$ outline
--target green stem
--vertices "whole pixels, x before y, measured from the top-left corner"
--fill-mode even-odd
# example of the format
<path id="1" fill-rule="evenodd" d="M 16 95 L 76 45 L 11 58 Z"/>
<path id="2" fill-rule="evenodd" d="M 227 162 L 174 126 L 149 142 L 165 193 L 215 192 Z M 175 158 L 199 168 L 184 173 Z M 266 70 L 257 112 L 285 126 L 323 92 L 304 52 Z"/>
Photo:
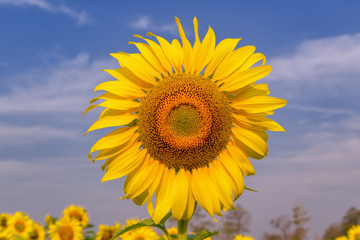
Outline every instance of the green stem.
<path id="1" fill-rule="evenodd" d="M 187 231 L 188 221 L 183 220 L 179 220 L 181 221 L 178 221 L 178 240 L 187 240 Z"/>

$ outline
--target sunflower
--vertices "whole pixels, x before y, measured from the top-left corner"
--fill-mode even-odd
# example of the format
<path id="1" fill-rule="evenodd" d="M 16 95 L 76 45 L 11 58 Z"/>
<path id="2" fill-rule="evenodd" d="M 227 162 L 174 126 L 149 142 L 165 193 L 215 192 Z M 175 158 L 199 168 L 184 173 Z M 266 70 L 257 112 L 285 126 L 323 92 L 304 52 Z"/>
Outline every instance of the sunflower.
<path id="1" fill-rule="evenodd" d="M 82 240 L 83 238 L 82 232 L 82 228 L 79 221 L 75 219 L 71 219 L 67 217 L 64 217 L 51 226 L 50 224 L 49 233 L 49 238 L 52 240 Z"/>
<path id="2" fill-rule="evenodd" d="M 13 234 L 26 238 L 33 229 L 33 222 L 26 213 L 18 212 L 16 212 L 10 219 L 8 225 Z"/>
<path id="3" fill-rule="evenodd" d="M 210 28 L 201 42 L 198 33 L 198 22 L 194 17 L 195 40 L 193 47 L 186 37 L 179 19 L 175 17 L 183 45 L 176 38 L 170 43 L 163 38 L 150 33 L 148 35 L 155 37 L 159 43 L 138 35 L 134 35 L 147 43 L 129 42 L 136 46 L 140 53 L 129 54 L 121 52 L 110 54 L 119 61 L 121 68 L 104 70 L 117 79 L 99 84 L 95 89 L 106 92 L 89 102 L 94 103 L 100 99 L 105 101 L 89 106 L 84 113 L 99 106 L 105 108 L 96 122 L 86 132 L 109 127 L 118 127 L 96 142 L 90 150 L 89 156 L 91 160 L 106 160 L 102 168 L 106 172 L 102 181 L 117 179 L 127 175 L 124 187 L 125 199 L 133 199 L 134 203 L 141 205 L 147 202 L 147 210 L 157 224 L 171 209 L 174 219 L 188 221 L 192 217 L 196 202 L 213 217 L 222 214 L 222 210 L 235 209 L 233 202 L 241 195 L 244 189 L 243 175 L 248 176 L 254 174 L 254 169 L 248 158 L 261 159 L 268 154 L 266 130 L 277 131 L 285 131 L 280 125 L 265 116 L 273 114 L 274 110 L 285 105 L 285 100 L 268 96 L 269 92 L 267 84 L 254 84 L 269 73 L 272 67 L 265 64 L 266 58 L 262 53 L 254 53 L 255 46 L 244 46 L 234 50 L 240 39 L 225 39 L 216 46 L 214 31 Z M 90 155 L 99 150 L 95 159 Z M 153 194 L 157 197 L 153 204 Z"/>
<path id="4" fill-rule="evenodd" d="M 4 230 L 0 230 L 0 240 L 10 240 L 14 239 L 11 231 L 9 230 L 11 229 L 8 229 Z"/>
<path id="5" fill-rule="evenodd" d="M 339 236 L 334 239 L 336 240 L 347 240 L 349 239 L 345 236 Z"/>
<path id="6" fill-rule="evenodd" d="M 94 240 L 111 240 L 115 233 L 117 233 L 120 229 L 120 225 L 121 224 L 117 223 L 113 226 L 101 225 L 99 225 L 99 230 L 97 234 L 96 235 L 96 239 Z"/>
<path id="7" fill-rule="evenodd" d="M 0 215 L 0 232 L 9 228 L 8 227 L 9 220 L 12 216 L 11 214 L 3 213 L 1 214 Z"/>
<path id="8" fill-rule="evenodd" d="M 141 227 L 127 232 L 121 235 L 120 234 L 120 239 L 125 240 L 158 240 L 159 237 L 152 228 L 148 227 Z M 130 220 L 126 220 L 126 226 L 123 227 L 126 227 L 131 226 L 137 223 L 139 223 L 139 219 L 128 219 Z"/>
<path id="9" fill-rule="evenodd" d="M 348 238 L 350 240 L 360 240 L 360 225 L 356 225 L 352 226 L 347 232 Z"/>
<path id="10" fill-rule="evenodd" d="M 28 239 L 33 240 L 45 240 L 45 231 L 44 227 L 39 224 L 40 223 L 35 222 L 33 226 L 33 231 L 29 233 L 29 235 Z"/>
<path id="11" fill-rule="evenodd" d="M 238 235 L 236 235 L 233 240 L 255 240 L 250 236 L 243 236 L 240 234 Z"/>
<path id="12" fill-rule="evenodd" d="M 63 215 L 64 217 L 68 217 L 71 219 L 75 219 L 79 221 L 82 227 L 86 227 L 87 226 L 89 222 L 89 218 L 85 208 L 84 208 L 80 206 L 70 205 L 70 206 L 64 209 L 63 211 Z"/>

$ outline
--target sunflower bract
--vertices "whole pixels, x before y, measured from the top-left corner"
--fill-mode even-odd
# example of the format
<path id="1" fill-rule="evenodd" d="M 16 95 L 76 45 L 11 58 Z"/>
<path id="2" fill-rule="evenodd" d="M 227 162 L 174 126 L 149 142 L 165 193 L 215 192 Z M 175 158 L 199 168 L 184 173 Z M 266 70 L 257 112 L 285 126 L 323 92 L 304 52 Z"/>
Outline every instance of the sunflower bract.
<path id="1" fill-rule="evenodd" d="M 266 59 L 262 53 L 255 53 L 255 46 L 245 46 L 235 49 L 240 39 L 225 39 L 216 44 L 214 31 L 210 27 L 202 42 L 198 36 L 198 21 L 194 17 L 195 41 L 192 46 L 186 36 L 179 19 L 175 17 L 182 43 L 175 39 L 171 42 L 150 32 L 151 39 L 135 35 L 144 42 L 129 42 L 138 48 L 139 52 L 130 54 L 121 52 L 111 54 L 120 64 L 121 68 L 104 70 L 116 79 L 99 84 L 95 89 L 105 91 L 102 95 L 93 99 L 86 112 L 100 106 L 104 108 L 98 120 L 90 127 L 88 131 L 111 127 L 118 127 L 96 142 L 90 151 L 89 157 L 92 161 L 99 160 L 106 160 L 102 168 L 106 172 L 102 181 L 117 179 L 126 176 L 124 187 L 125 199 L 133 199 L 134 203 L 141 205 L 147 202 L 148 212 L 157 224 L 170 210 L 176 220 L 191 220 L 196 202 L 213 217 L 215 214 L 221 216 L 223 210 L 235 208 L 233 203 L 244 191 L 244 177 L 255 173 L 249 158 L 261 159 L 267 155 L 267 131 L 285 131 L 279 124 L 264 116 L 273 114 L 275 109 L 281 108 L 286 104 L 285 100 L 268 96 L 269 92 L 267 84 L 254 84 L 271 72 L 271 66 L 265 65 Z M 93 152 L 98 152 L 96 157 L 91 157 Z"/>

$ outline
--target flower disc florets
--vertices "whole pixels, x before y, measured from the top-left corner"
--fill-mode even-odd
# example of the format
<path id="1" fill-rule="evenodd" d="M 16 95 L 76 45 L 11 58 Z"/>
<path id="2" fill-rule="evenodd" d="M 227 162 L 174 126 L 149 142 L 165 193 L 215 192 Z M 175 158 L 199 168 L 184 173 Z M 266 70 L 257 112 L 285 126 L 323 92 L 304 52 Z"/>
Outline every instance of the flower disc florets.
<path id="1" fill-rule="evenodd" d="M 180 168 L 189 170 L 205 166 L 216 158 L 219 153 L 225 146 L 231 134 L 232 121 L 231 112 L 227 98 L 219 91 L 217 86 L 209 78 L 205 79 L 200 76 L 188 74 L 176 74 L 167 77 L 160 81 L 158 85 L 153 87 L 142 101 L 139 113 L 138 125 L 142 143 L 152 156 L 170 168 L 180 169 Z"/>

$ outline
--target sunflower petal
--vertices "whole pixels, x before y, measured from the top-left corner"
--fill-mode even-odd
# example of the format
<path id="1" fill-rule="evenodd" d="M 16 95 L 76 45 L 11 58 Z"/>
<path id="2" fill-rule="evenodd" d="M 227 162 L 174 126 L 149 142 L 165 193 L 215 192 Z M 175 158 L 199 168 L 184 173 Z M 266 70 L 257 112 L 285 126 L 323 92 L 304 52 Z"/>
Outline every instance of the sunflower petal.
<path id="1" fill-rule="evenodd" d="M 240 109 L 245 111 L 248 113 L 258 113 L 270 111 L 280 108 L 286 105 L 286 100 L 278 98 L 266 96 L 256 96 L 240 101 L 231 103 L 230 105 L 236 109 Z"/>
<path id="2" fill-rule="evenodd" d="M 232 75 L 228 78 L 226 80 L 223 85 L 220 86 L 219 90 L 229 92 L 237 90 L 246 86 L 254 83 L 258 80 L 264 77 L 270 73 L 271 71 L 271 66 L 267 65 L 263 66 L 261 66 L 248 69 L 248 70 L 237 72 L 238 73 Z"/>
<path id="3" fill-rule="evenodd" d="M 188 203 L 188 192 L 189 194 L 188 187 L 188 180 L 185 172 L 184 169 L 180 169 L 178 173 L 176 174 L 173 185 L 172 190 L 171 196 L 173 197 L 172 210 L 172 214 L 175 220 L 181 220 L 183 216 L 186 209 L 186 207 Z"/>
<path id="4" fill-rule="evenodd" d="M 103 116 L 96 121 L 86 132 L 84 135 L 89 132 L 95 130 L 104 128 L 109 127 L 122 126 L 126 125 L 130 123 L 134 120 L 138 118 L 138 116 L 134 114 L 128 113 L 124 113 L 126 114 L 111 115 Z"/>
<path id="5" fill-rule="evenodd" d="M 195 61 L 196 66 L 195 69 L 195 74 L 200 74 L 200 73 L 206 65 L 211 59 L 213 55 L 215 46 L 215 36 L 214 32 L 210 26 L 209 29 L 200 46 L 199 49 L 196 54 Z"/>
<path id="6" fill-rule="evenodd" d="M 137 99 L 141 97 L 145 96 L 145 92 L 144 92 L 138 87 L 130 82 L 122 81 L 123 82 L 117 81 L 108 81 L 106 82 L 100 83 L 100 84 L 96 86 L 95 91 L 102 90 L 115 94 L 124 98 L 135 98 Z"/>
<path id="7" fill-rule="evenodd" d="M 216 47 L 212 58 L 208 65 L 206 67 L 204 71 L 204 77 L 206 78 L 210 75 L 214 73 L 215 70 L 225 57 L 226 57 L 233 51 L 237 44 L 241 39 L 242 38 L 238 39 L 225 39 L 220 42 Z"/>
<path id="8" fill-rule="evenodd" d="M 245 46 L 237 49 L 226 57 L 219 65 L 216 70 L 212 79 L 215 81 L 218 80 L 223 81 L 241 67 L 241 66 L 251 55 L 255 51 L 255 47 L 250 45 L 251 46 Z"/>

